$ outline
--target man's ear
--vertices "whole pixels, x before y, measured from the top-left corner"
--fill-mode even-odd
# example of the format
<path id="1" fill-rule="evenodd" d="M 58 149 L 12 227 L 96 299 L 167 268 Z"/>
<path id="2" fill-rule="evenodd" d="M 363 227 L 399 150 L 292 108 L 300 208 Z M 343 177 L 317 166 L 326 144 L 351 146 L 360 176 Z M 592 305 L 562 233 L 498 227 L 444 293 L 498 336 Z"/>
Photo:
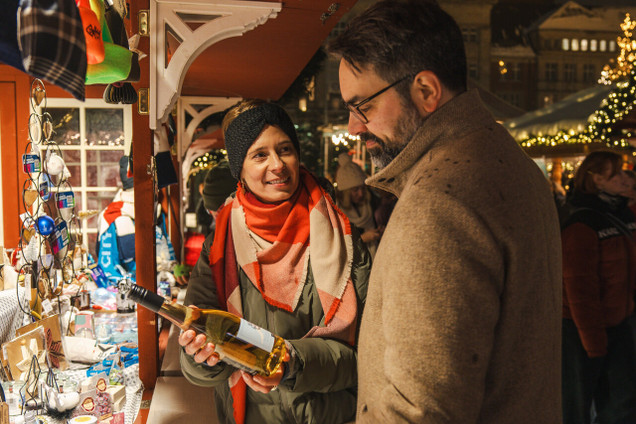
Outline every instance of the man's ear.
<path id="1" fill-rule="evenodd" d="M 420 71 L 415 77 L 411 89 L 412 98 L 421 116 L 427 115 L 433 112 L 440 106 L 444 96 L 444 89 L 438 77 L 431 71 Z"/>

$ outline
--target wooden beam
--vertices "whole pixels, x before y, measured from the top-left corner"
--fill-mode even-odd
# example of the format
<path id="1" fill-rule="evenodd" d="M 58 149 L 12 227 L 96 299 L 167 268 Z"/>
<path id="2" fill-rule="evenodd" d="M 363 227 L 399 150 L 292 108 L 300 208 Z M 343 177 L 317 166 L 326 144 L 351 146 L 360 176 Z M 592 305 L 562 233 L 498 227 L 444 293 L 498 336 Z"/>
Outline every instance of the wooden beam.
<path id="1" fill-rule="evenodd" d="M 3 229 L 4 247 L 9 248 L 17 248 L 20 236 L 21 222 L 18 214 L 24 212 L 22 204 L 22 188 L 27 176 L 22 169 L 22 156 L 29 140 L 28 135 L 29 102 L 30 90 L 30 78 L 26 74 L 6 65 L 0 65 L 0 73 L 2 77 L 0 83 L 0 92 L 2 96 L 0 103 L 0 130 L 2 170 L 2 181 Z M 0 246 L 3 243 L 0 239 Z"/>
<path id="2" fill-rule="evenodd" d="M 156 191 L 152 169 L 154 152 L 153 137 L 148 122 L 148 115 L 139 115 L 136 105 L 133 114 L 133 175 L 134 179 L 136 275 L 137 283 L 148 290 L 156 291 L 156 256 L 155 251 L 154 206 Z M 140 378 L 146 389 L 152 389 L 155 385 L 159 370 L 158 339 L 158 331 L 156 314 L 140 306 L 137 311 L 140 364 Z M 141 37 L 138 48 L 150 55 L 140 61 L 141 77 L 138 83 L 133 84 L 136 89 L 149 87 L 149 64 L 153 56 L 149 51 L 149 38 Z M 130 25 L 132 35 L 138 31 L 138 10 L 149 10 L 149 0 L 144 0 L 130 2 Z"/>

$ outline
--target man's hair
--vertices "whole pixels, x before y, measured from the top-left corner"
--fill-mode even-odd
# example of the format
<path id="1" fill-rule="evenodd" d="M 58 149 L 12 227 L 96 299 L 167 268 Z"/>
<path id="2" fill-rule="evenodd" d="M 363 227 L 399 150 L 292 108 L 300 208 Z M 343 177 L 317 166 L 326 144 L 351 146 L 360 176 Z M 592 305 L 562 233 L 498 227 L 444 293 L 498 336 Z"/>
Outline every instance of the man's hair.
<path id="1" fill-rule="evenodd" d="M 421 71 L 426 70 L 432 71 L 440 80 L 444 86 L 452 92 L 459 93 L 466 90 L 466 55 L 461 31 L 453 18 L 440 8 L 434 0 L 382 0 L 351 20 L 344 31 L 329 43 L 328 48 L 330 53 L 345 60 L 358 72 L 363 68 L 368 68 L 374 71 L 387 82 L 393 82 L 407 75 L 414 76 Z M 399 93 L 404 97 L 409 94 L 406 85 L 396 87 Z"/>

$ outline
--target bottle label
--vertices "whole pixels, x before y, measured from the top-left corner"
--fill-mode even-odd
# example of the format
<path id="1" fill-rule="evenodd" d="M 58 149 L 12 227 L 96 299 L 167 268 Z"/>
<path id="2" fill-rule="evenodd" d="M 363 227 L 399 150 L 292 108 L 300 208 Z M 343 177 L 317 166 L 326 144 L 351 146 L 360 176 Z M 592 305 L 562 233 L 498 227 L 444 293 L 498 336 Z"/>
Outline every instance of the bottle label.
<path id="1" fill-rule="evenodd" d="M 270 352 L 273 348 L 275 341 L 274 337 L 270 332 L 255 325 L 248 321 L 241 319 L 238 331 L 236 337 L 247 343 L 252 344 L 266 351 Z"/>

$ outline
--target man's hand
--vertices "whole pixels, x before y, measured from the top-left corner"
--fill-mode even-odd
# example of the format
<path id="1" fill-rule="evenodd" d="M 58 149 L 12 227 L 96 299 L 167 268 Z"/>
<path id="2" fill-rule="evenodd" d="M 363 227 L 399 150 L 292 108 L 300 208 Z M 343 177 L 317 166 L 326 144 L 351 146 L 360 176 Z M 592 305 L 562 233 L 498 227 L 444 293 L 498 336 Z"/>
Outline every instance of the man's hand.
<path id="1" fill-rule="evenodd" d="M 196 363 L 205 363 L 210 366 L 216 365 L 219 361 L 219 355 L 214 352 L 215 347 L 214 343 L 206 342 L 206 336 L 203 334 L 198 334 L 193 330 L 188 330 L 181 333 L 178 340 L 180 345 L 184 347 L 187 354 L 192 355 Z"/>

